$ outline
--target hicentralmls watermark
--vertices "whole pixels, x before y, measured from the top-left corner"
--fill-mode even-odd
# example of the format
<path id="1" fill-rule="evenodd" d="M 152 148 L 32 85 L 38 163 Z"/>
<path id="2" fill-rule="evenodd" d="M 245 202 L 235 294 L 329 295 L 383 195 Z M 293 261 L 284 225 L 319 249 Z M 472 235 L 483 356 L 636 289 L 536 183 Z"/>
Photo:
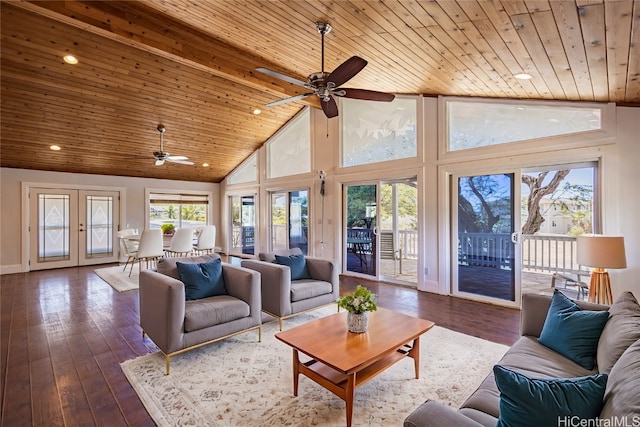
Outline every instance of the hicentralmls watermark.
<path id="1" fill-rule="evenodd" d="M 634 415 L 632 416 L 617 416 L 610 418 L 593 418 L 587 419 L 576 416 L 559 416 L 558 419 L 557 427 L 640 427 L 640 415 Z"/>

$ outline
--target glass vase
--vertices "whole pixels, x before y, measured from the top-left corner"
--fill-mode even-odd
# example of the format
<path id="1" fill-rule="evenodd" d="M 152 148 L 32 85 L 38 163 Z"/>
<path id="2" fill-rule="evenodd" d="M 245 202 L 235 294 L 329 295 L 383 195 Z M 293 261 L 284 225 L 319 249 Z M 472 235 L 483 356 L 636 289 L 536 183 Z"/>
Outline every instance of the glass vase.
<path id="1" fill-rule="evenodd" d="M 367 331 L 368 323 L 368 312 L 357 313 L 353 312 L 348 312 L 347 318 L 348 326 L 348 331 L 355 333 L 363 333 Z"/>

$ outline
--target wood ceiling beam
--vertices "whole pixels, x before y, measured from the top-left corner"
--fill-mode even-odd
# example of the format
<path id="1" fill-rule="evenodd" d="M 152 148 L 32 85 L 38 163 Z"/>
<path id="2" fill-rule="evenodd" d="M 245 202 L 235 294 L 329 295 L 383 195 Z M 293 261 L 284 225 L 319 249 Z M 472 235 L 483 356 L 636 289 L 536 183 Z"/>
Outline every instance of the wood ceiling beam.
<path id="1" fill-rule="evenodd" d="M 169 17 L 158 13 L 141 2 L 109 2 L 61 1 L 12 2 L 12 5 L 54 20 L 162 57 L 176 62 L 214 75 L 224 79 L 272 94 L 275 101 L 279 99 L 299 95 L 309 90 L 272 78 L 254 70 L 258 67 L 270 68 L 306 82 L 306 77 L 295 75 L 250 53 L 232 46 Z M 313 96 L 298 102 L 320 109 L 319 98 Z"/>

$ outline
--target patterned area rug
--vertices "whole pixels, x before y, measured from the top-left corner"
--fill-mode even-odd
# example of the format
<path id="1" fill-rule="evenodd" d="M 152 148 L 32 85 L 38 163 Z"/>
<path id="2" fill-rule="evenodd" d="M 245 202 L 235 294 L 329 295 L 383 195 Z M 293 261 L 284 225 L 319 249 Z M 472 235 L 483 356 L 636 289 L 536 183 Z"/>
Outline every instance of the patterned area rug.
<path id="1" fill-rule="evenodd" d="M 263 324 L 263 342 L 257 342 L 257 331 L 252 331 L 172 358 L 170 376 L 164 375 L 164 356 L 159 352 L 124 362 L 121 367 L 151 416 L 159 426 L 205 425 L 211 426 L 345 426 L 345 402 L 304 376 L 300 377 L 298 398 L 292 395 L 292 351 L 287 345 L 275 339 L 274 335 L 278 330 L 277 321 Z M 378 426 L 401 425 L 407 415 L 429 397 L 456 408 L 460 406 L 482 381 L 505 352 L 507 347 L 436 326 L 422 337 L 420 379 L 414 379 L 413 359 L 402 360 L 356 390 L 353 418 L 353 426 Z M 285 329 L 334 312 L 336 308 L 327 307 L 301 315 L 285 321 Z"/>
<path id="2" fill-rule="evenodd" d="M 116 290 L 119 292 L 127 291 L 139 288 L 139 271 L 137 265 L 133 269 L 131 276 L 129 277 L 130 266 L 127 266 L 126 271 L 123 271 L 123 266 L 108 267 L 94 270 L 96 274 Z"/>

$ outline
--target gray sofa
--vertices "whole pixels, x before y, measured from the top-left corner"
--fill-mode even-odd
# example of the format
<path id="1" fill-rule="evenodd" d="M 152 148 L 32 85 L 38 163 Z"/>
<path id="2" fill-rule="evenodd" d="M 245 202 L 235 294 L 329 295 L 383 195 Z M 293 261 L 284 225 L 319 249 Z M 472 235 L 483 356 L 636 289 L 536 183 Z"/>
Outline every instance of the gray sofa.
<path id="1" fill-rule="evenodd" d="M 600 418 L 626 417 L 628 422 L 636 421 L 640 424 L 640 307 L 631 293 L 624 293 L 611 307 L 580 301 L 575 302 L 586 310 L 609 310 L 609 317 L 599 338 L 595 369 L 588 370 L 538 342 L 551 302 L 551 296 L 528 294 L 523 294 L 521 322 L 521 338 L 514 344 L 497 364 L 532 378 L 569 378 L 582 377 L 599 373 L 608 373 L 608 378 Z M 405 419 L 404 427 L 434 426 L 458 427 L 473 426 L 496 426 L 500 412 L 500 394 L 492 372 L 467 400 L 458 411 L 432 400 L 428 400 L 416 409 Z"/>
<path id="2" fill-rule="evenodd" d="M 313 309 L 336 302 L 339 296 L 339 264 L 333 260 L 310 257 L 305 257 L 306 264 L 310 278 L 297 280 L 291 280 L 290 266 L 275 264 L 275 255 L 289 256 L 294 255 L 303 255 L 299 248 L 289 250 L 284 250 L 271 253 L 259 253 L 259 260 L 242 260 L 241 265 L 246 268 L 260 272 L 261 278 L 262 310 L 267 313 L 279 319 L 280 331 L 283 327 L 283 320 Z"/>
<path id="3" fill-rule="evenodd" d="M 186 301 L 184 283 L 180 281 L 176 262 L 189 263 L 202 263 L 221 258 L 216 254 L 191 257 L 163 258 L 157 262 L 157 271 L 143 270 L 140 274 L 139 284 L 140 312 L 140 323 L 143 331 L 160 349 L 166 355 L 166 374 L 170 373 L 170 358 L 175 355 L 249 330 L 258 329 L 258 341 L 261 341 L 261 301 L 260 274 L 255 271 L 222 263 L 222 273 L 228 294 Z"/>

